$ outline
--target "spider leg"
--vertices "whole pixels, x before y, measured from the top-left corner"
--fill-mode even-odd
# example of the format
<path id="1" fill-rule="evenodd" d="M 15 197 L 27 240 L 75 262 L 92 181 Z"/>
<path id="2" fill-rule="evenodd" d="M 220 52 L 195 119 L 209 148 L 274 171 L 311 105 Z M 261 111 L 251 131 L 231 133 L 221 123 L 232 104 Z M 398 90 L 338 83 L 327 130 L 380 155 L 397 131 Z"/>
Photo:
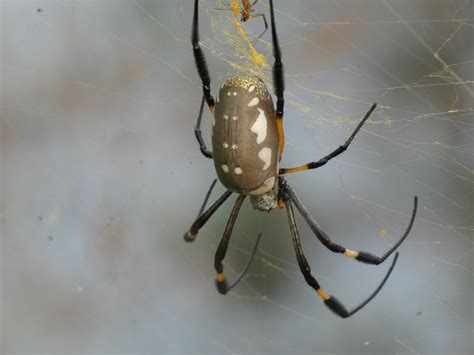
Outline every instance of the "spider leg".
<path id="1" fill-rule="evenodd" d="M 211 93 L 210 81 L 210 77 L 206 60 L 205 56 L 200 46 L 199 41 L 199 0 L 194 0 L 194 9 L 192 27 L 192 33 L 191 38 L 193 49 L 194 58 L 195 60 L 198 73 L 202 82 L 203 91 L 206 101 L 211 112 L 215 111 L 214 110 L 215 102 L 213 97 Z"/>
<path id="2" fill-rule="evenodd" d="M 379 286 L 373 291 L 369 297 L 356 307 L 350 311 L 348 311 L 344 304 L 321 288 L 317 280 L 312 276 L 310 267 L 305 257 L 299 234 L 297 227 L 291 200 L 285 198 L 285 204 L 287 211 L 293 242 L 298 264 L 303 275 L 307 283 L 316 291 L 318 295 L 324 302 L 327 307 L 333 312 L 343 318 L 350 317 L 361 309 L 375 297 L 383 287 L 391 273 L 394 267 L 398 257 L 398 252 L 397 252 L 389 269 Z"/>
<path id="3" fill-rule="evenodd" d="M 345 152 L 350 144 L 365 122 L 375 109 L 377 105 L 375 102 L 361 121 L 348 139 L 345 143 L 329 154 L 319 160 L 315 162 L 311 162 L 304 165 L 299 166 L 292 168 L 284 168 L 280 169 L 279 174 L 293 173 L 295 172 L 309 170 L 317 168 L 322 166 L 335 157 Z"/>
<path id="4" fill-rule="evenodd" d="M 251 253 L 248 261 L 244 268 L 241 272 L 231 284 L 226 289 L 222 290 L 226 292 L 222 293 L 225 294 L 235 287 L 242 279 L 245 275 L 250 267 L 251 264 L 255 256 L 258 249 L 259 243 L 261 239 L 262 235 L 262 233 L 260 233 L 257 237 L 255 244 Z"/>
<path id="5" fill-rule="evenodd" d="M 192 225 L 189 231 L 185 233 L 184 237 L 185 241 L 190 242 L 194 241 L 196 237 L 198 232 L 215 212 L 227 199 L 232 193 L 231 191 L 227 190 L 224 194 L 219 197 L 204 213 L 200 213 L 199 217 L 195 221 Z M 204 202 L 203 206 L 206 204 L 207 200 L 206 200 L 208 196 L 206 194 L 206 198 Z M 213 186 L 211 184 L 211 188 L 208 193 L 209 194 Z"/>
<path id="6" fill-rule="evenodd" d="M 273 69 L 273 84 L 277 101 L 276 115 L 278 132 L 279 134 L 279 147 L 278 156 L 280 162 L 284 146 L 283 116 L 284 112 L 284 92 L 285 88 L 284 73 L 284 69 L 281 57 L 281 52 L 278 38 L 276 28 L 273 4 L 273 0 L 270 0 L 271 29 L 272 37 L 272 43 L 274 60 Z"/>
<path id="7" fill-rule="evenodd" d="M 217 273 L 216 278 L 216 285 L 217 289 L 221 294 L 225 294 L 233 287 L 238 283 L 248 269 L 251 262 L 256 252 L 257 248 L 261 235 L 258 236 L 257 242 L 251 255 L 250 260 L 247 265 L 244 269 L 242 273 L 237 278 L 236 282 L 233 282 L 231 286 L 229 287 L 223 273 L 223 261 L 225 257 L 229 243 L 234 225 L 243 202 L 247 195 L 240 194 L 237 198 L 231 212 L 222 237 L 215 254 L 214 266 Z"/>
<path id="8" fill-rule="evenodd" d="M 416 216 L 418 199 L 416 195 L 414 198 L 414 205 L 411 218 L 408 226 L 404 233 L 398 241 L 381 257 L 375 255 L 364 251 L 355 251 L 344 247 L 336 243 L 332 242 L 325 232 L 321 229 L 317 223 L 313 218 L 294 191 L 285 181 L 283 185 L 284 194 L 294 203 L 297 209 L 303 217 L 321 243 L 332 252 L 339 253 L 352 258 L 360 262 L 369 264 L 378 265 L 384 262 L 403 242 L 407 237 L 413 225 Z"/>
<path id="9" fill-rule="evenodd" d="M 201 122 L 202 118 L 205 99 L 205 95 L 203 94 L 200 107 L 199 113 L 194 131 L 195 135 L 196 138 L 199 144 L 201 153 L 207 158 L 211 159 L 214 157 L 213 156 L 212 152 L 208 150 L 202 135 L 200 125 L 201 127 Z"/>
<path id="10" fill-rule="evenodd" d="M 265 33 L 268 29 L 268 25 L 265 14 L 261 13 L 257 13 L 249 16 L 249 20 L 258 17 L 262 17 L 263 19 L 265 28 L 263 32 L 252 42 L 253 44 L 257 42 Z"/>
<path id="11" fill-rule="evenodd" d="M 206 194 L 203 202 L 198 213 L 196 218 L 199 218 L 202 214 L 204 212 L 205 206 L 206 206 L 213 189 L 215 186 L 217 182 L 217 179 L 214 179 L 211 184 Z"/>

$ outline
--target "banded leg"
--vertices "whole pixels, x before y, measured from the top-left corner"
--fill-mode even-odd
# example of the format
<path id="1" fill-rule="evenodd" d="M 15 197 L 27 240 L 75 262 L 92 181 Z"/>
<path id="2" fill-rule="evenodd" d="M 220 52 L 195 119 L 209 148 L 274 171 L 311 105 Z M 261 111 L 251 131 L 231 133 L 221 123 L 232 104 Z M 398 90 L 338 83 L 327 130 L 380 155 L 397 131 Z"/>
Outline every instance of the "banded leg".
<path id="1" fill-rule="evenodd" d="M 284 146 L 283 116 L 284 114 L 284 92 L 285 88 L 284 69 L 281 57 L 281 53 L 275 22 L 273 0 L 270 0 L 271 29 L 272 37 L 272 43 L 274 60 L 273 71 L 273 83 L 275 94 L 277 98 L 277 104 L 276 115 L 279 138 L 279 147 L 278 156 L 280 162 Z"/>
<path id="2" fill-rule="evenodd" d="M 360 310 L 376 296 L 382 288 L 388 279 L 394 267 L 398 257 L 398 251 L 396 254 L 390 267 L 383 280 L 371 295 L 359 305 L 350 311 L 348 311 L 344 304 L 321 288 L 317 280 L 312 276 L 310 267 L 304 254 L 295 219 L 291 200 L 286 199 L 285 201 L 293 242 L 298 264 L 303 275 L 307 283 L 316 291 L 318 295 L 324 302 L 327 307 L 333 312 L 343 318 L 348 318 Z"/>
<path id="3" fill-rule="evenodd" d="M 358 261 L 367 264 L 378 265 L 384 262 L 403 242 L 407 237 L 413 225 L 417 210 L 417 206 L 418 200 L 416 195 L 414 198 L 414 205 L 411 218 L 408 226 L 404 233 L 398 241 L 381 257 L 368 252 L 351 250 L 331 241 L 329 237 L 319 226 L 310 214 L 292 188 L 286 183 L 284 183 L 284 189 L 289 197 L 305 220 L 313 232 L 322 244 L 331 251 L 335 253 L 340 253 L 346 256 L 353 258 Z"/>
<path id="4" fill-rule="evenodd" d="M 213 157 L 212 152 L 208 150 L 202 135 L 200 125 L 201 127 L 201 123 L 204 105 L 205 99 L 205 95 L 203 94 L 200 107 L 199 113 L 196 124 L 194 132 L 197 140 L 199 144 L 201 153 L 207 158 L 212 159 Z"/>
<path id="5" fill-rule="evenodd" d="M 320 167 L 324 165 L 332 159 L 345 152 L 350 144 L 365 122 L 375 109 L 377 105 L 375 102 L 370 109 L 366 114 L 359 124 L 345 143 L 329 154 L 319 160 L 315 162 L 311 162 L 304 165 L 299 166 L 292 168 L 284 168 L 280 169 L 279 174 L 294 173 L 294 172 L 303 171 L 314 169 Z"/>
<path id="6" fill-rule="evenodd" d="M 233 208 L 231 212 L 221 240 L 216 251 L 214 265 L 217 273 L 216 278 L 216 286 L 220 294 L 226 294 L 229 289 L 223 273 L 223 266 L 222 262 L 225 257 L 228 246 L 234 225 L 242 204 L 247 195 L 239 195 L 236 200 Z"/>
<path id="7" fill-rule="evenodd" d="M 199 0 L 194 0 L 194 10 L 192 26 L 192 34 L 191 38 L 192 42 L 194 58 L 196 63 L 197 70 L 201 79 L 203 87 L 203 93 L 205 97 L 206 101 L 211 112 L 215 111 L 214 110 L 215 102 L 213 97 L 211 93 L 210 81 L 210 77 L 206 60 L 205 56 L 200 46 L 199 41 Z"/>
<path id="8" fill-rule="evenodd" d="M 227 293 L 237 285 L 243 278 L 247 272 L 256 254 L 262 235 L 262 233 L 259 233 L 259 234 L 256 241 L 251 253 L 248 261 L 244 268 L 241 272 L 236 278 L 230 285 L 230 286 L 225 287 L 226 283 L 225 281 L 223 285 L 222 286 L 222 293 L 218 286 L 218 289 L 221 294 L 225 294 Z"/>
<path id="9" fill-rule="evenodd" d="M 185 233 L 184 238 L 185 241 L 190 242 L 194 241 L 196 237 L 198 232 L 215 212 L 227 199 L 232 193 L 232 192 L 228 190 L 220 197 L 214 203 L 214 204 L 209 207 L 208 210 L 200 215 L 192 225 L 189 231 Z"/>

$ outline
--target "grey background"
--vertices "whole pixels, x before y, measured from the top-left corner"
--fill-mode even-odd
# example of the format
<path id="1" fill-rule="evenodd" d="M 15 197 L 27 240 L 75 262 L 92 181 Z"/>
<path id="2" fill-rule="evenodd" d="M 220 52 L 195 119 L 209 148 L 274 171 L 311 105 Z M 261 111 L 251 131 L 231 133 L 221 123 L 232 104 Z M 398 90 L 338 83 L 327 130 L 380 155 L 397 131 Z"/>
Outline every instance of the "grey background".
<path id="1" fill-rule="evenodd" d="M 192 1 L 97 1 L 18 1 L 1 3 L 1 109 L 0 113 L 1 185 L 1 348 L 3 353 L 156 353 L 473 354 L 473 188 L 474 184 L 472 2 L 459 0 L 418 1 L 276 1 L 277 20 L 287 77 L 285 128 L 287 137 L 283 166 L 292 166 L 319 158 L 342 143 L 374 100 L 380 106 L 346 153 L 320 170 L 290 175 L 289 180 L 324 230 L 343 246 L 382 254 L 402 233 L 408 222 L 414 193 L 420 197 L 418 217 L 389 282 L 375 300 L 353 318 L 341 321 L 328 311 L 304 281 L 296 264 L 285 212 L 280 210 L 267 214 L 256 212 L 246 203 L 240 215 L 224 265 L 231 279 L 245 262 L 258 232 L 264 232 L 262 245 L 246 279 L 225 298 L 214 290 L 213 256 L 231 205 L 230 201 L 205 225 L 194 244 L 183 243 L 182 235 L 189 227 L 214 174 L 212 162 L 201 157 L 192 132 L 202 94 L 189 43 Z M 386 272 L 388 264 L 373 268 L 327 252 L 299 218 L 300 231 L 313 272 L 324 287 L 352 307 L 369 294 Z M 212 11 L 216 3 L 203 1 L 201 12 L 201 34 L 212 75 L 214 94 L 226 77 L 241 72 L 232 65 L 240 63 L 246 71 L 252 68 L 236 54 L 233 39 L 224 35 L 224 26 L 234 34 L 228 12 Z M 272 63 L 268 32 L 256 48 Z M 245 26 L 257 36 L 263 26 L 258 18 Z M 206 112 L 204 128 L 209 141 L 210 114 Z M 268 13 L 267 1 L 260 1 L 256 10 Z M 271 75 L 267 68 L 262 76 L 269 84 Z M 219 186 L 212 199 L 224 190 Z"/>

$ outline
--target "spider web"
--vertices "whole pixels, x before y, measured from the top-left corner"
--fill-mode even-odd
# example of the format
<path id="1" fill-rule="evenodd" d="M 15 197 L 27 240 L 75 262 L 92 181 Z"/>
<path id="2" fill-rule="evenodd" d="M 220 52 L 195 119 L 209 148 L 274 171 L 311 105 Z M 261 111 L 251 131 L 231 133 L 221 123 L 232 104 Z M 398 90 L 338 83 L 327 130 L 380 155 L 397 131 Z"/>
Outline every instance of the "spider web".
<path id="1" fill-rule="evenodd" d="M 321 169 L 288 175 L 288 180 L 321 227 L 334 241 L 349 248 L 381 254 L 398 240 L 408 224 L 415 193 L 420 200 L 414 229 L 400 249 L 399 262 L 381 294 L 353 318 L 342 321 L 328 311 L 305 282 L 296 263 L 286 214 L 282 209 L 268 214 L 256 212 L 246 202 L 239 216 L 224 264 L 227 277 L 233 279 L 247 260 L 258 233 L 264 233 L 260 248 L 246 278 L 224 298 L 213 288 L 213 258 L 233 202 L 227 202 L 206 225 L 191 246 L 181 241 L 215 175 L 212 163 L 201 156 L 192 132 L 201 97 L 200 81 L 195 70 L 189 37 L 192 11 L 191 1 L 40 1 L 2 2 L 2 96 L 0 117 L 2 248 L 2 352 L 173 353 L 473 354 L 474 123 L 473 106 L 473 3 L 461 0 L 429 1 L 275 1 L 276 18 L 286 76 L 284 127 L 287 141 L 281 166 L 290 167 L 317 160 L 344 142 L 374 101 L 379 106 L 345 153 Z M 261 17 L 242 24 L 232 11 L 215 10 L 228 5 L 220 1 L 200 1 L 200 39 L 210 67 L 214 95 L 227 76 L 252 73 L 261 77 L 271 89 L 272 50 L 269 31 L 251 48 L 251 43 L 264 29 Z M 353 308 L 379 284 L 389 264 L 374 268 L 326 251 L 298 216 L 299 231 L 314 275 L 326 290 Z M 205 114 L 203 132 L 210 145 L 210 113 Z M 254 10 L 269 15 L 268 2 L 260 0 Z M 210 199 L 215 199 L 224 189 L 218 186 Z"/>

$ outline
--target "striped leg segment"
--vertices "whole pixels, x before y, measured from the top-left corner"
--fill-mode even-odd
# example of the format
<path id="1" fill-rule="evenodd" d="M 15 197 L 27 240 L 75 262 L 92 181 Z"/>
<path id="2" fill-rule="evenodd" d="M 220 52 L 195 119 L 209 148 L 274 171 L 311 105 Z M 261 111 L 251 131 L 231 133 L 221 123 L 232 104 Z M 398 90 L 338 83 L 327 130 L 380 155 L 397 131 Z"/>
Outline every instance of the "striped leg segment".
<path id="1" fill-rule="evenodd" d="M 223 261 L 225 257 L 234 225 L 242 204 L 247 195 L 239 195 L 230 214 L 223 236 L 216 251 L 214 265 L 217 273 L 216 278 L 216 285 L 217 289 L 220 293 L 225 295 L 228 292 L 240 282 L 248 270 L 256 254 L 262 234 L 259 234 L 248 261 L 242 272 L 238 275 L 235 281 L 228 285 L 223 273 Z"/>
<path id="2" fill-rule="evenodd" d="M 228 290 L 228 286 L 225 278 L 223 272 L 223 266 L 222 262 L 225 257 L 234 225 L 243 202 L 247 195 L 239 195 L 236 200 L 233 208 L 231 212 L 221 240 L 216 251 L 214 265 L 217 273 L 216 278 L 216 286 L 220 294 L 226 294 Z"/>
<path id="3" fill-rule="evenodd" d="M 193 52 L 196 65 L 201 81 L 202 81 L 203 93 L 209 108 L 212 113 L 214 110 L 215 102 L 213 97 L 211 93 L 210 81 L 210 77 L 208 68 L 205 56 L 200 46 L 199 41 L 199 0 L 194 0 L 194 9 L 192 27 L 192 32 L 191 39 L 193 48 Z"/>
<path id="4" fill-rule="evenodd" d="M 205 95 L 203 94 L 200 107 L 199 113 L 195 127 L 194 131 L 195 135 L 196 138 L 199 144 L 200 150 L 204 157 L 211 159 L 213 158 L 212 152 L 208 150 L 204 140 L 202 136 L 201 127 L 201 123 L 203 112 L 204 105 L 205 101 Z"/>
<path id="5" fill-rule="evenodd" d="M 216 251 L 214 265 L 217 273 L 216 278 L 216 286 L 219 293 L 225 295 L 241 281 L 247 272 L 256 254 L 262 236 L 261 232 L 258 236 L 248 261 L 245 267 L 237 277 L 234 282 L 228 285 L 223 273 L 223 261 L 225 257 L 234 225 L 240 209 L 243 202 L 247 195 L 239 195 L 230 214 L 223 236 Z"/>
<path id="6" fill-rule="evenodd" d="M 391 266 L 382 281 L 372 294 L 364 301 L 361 304 L 350 311 L 349 312 L 343 303 L 333 296 L 329 294 L 323 289 L 321 287 L 315 278 L 311 275 L 311 269 L 305 257 L 299 234 L 297 227 L 291 200 L 285 197 L 285 203 L 287 211 L 293 242 L 298 264 L 303 275 L 306 281 L 316 292 L 330 310 L 342 318 L 348 318 L 360 310 L 376 296 L 382 288 L 388 279 L 394 267 L 398 257 L 398 253 L 396 253 Z"/>
<path id="7" fill-rule="evenodd" d="M 232 192 L 228 190 L 215 201 L 213 205 L 211 205 L 203 214 L 201 211 L 198 217 L 191 227 L 189 231 L 185 233 L 184 238 L 185 241 L 190 242 L 194 241 L 196 237 L 198 232 L 215 212 L 227 199 L 232 193 Z M 207 200 L 214 185 L 214 182 L 211 187 L 206 196 L 205 200 L 201 208 L 202 210 L 207 202 Z"/>
<path id="8" fill-rule="evenodd" d="M 216 286 L 221 294 L 225 294 L 237 285 L 243 278 L 247 272 L 256 254 L 262 236 L 261 232 L 258 236 L 247 263 L 241 272 L 234 281 L 228 286 L 223 274 L 223 267 L 222 262 L 225 256 L 235 222 L 241 206 L 246 195 L 239 195 L 231 213 L 222 239 L 216 252 L 215 259 L 215 266 L 218 273 L 216 277 Z M 233 192 L 227 191 L 204 213 L 203 212 L 210 195 L 218 179 L 215 179 L 212 183 L 206 195 L 203 203 L 198 214 L 198 218 L 193 224 L 191 228 L 184 236 L 185 241 L 190 242 L 194 241 L 199 230 L 208 220 L 213 214 L 226 200 Z"/>
<path id="9" fill-rule="evenodd" d="M 225 282 L 219 286 L 219 281 L 217 281 L 217 276 L 216 279 L 217 283 L 217 287 L 219 291 L 222 295 L 227 293 L 237 285 L 243 278 L 247 272 L 256 254 L 262 236 L 261 232 L 257 237 L 255 244 L 251 253 L 248 261 L 245 267 L 232 283 L 228 287 L 222 273 L 219 279 Z"/>
<path id="10" fill-rule="evenodd" d="M 369 264 L 378 265 L 384 262 L 403 242 L 407 237 L 413 225 L 416 216 L 418 200 L 417 196 L 414 197 L 414 205 L 410 221 L 408 226 L 404 233 L 400 238 L 384 255 L 380 257 L 365 251 L 355 251 L 344 247 L 331 241 L 329 237 L 319 226 L 310 214 L 292 188 L 285 182 L 283 182 L 284 190 L 288 197 L 295 205 L 297 209 L 310 227 L 315 235 L 324 246 L 334 253 L 339 253 L 352 258 L 360 262 Z"/>
<path id="11" fill-rule="evenodd" d="M 280 169 L 279 174 L 293 173 L 296 172 L 309 170 L 317 168 L 322 166 L 328 163 L 332 159 L 346 151 L 348 147 L 365 122 L 375 109 L 377 105 L 375 102 L 370 109 L 364 117 L 348 139 L 344 144 L 340 146 L 335 150 L 326 156 L 315 162 L 311 162 L 304 165 L 299 166 L 292 168 L 284 168 Z"/>
<path id="12" fill-rule="evenodd" d="M 275 94 L 277 98 L 277 103 L 276 114 L 279 137 L 279 160 L 280 162 L 284 146 L 283 118 L 284 112 L 284 92 L 285 88 L 284 69 L 281 57 L 281 52 L 277 33 L 276 29 L 273 2 L 274 1 L 270 0 L 270 8 L 272 43 L 274 60 L 273 69 L 273 83 Z"/>

